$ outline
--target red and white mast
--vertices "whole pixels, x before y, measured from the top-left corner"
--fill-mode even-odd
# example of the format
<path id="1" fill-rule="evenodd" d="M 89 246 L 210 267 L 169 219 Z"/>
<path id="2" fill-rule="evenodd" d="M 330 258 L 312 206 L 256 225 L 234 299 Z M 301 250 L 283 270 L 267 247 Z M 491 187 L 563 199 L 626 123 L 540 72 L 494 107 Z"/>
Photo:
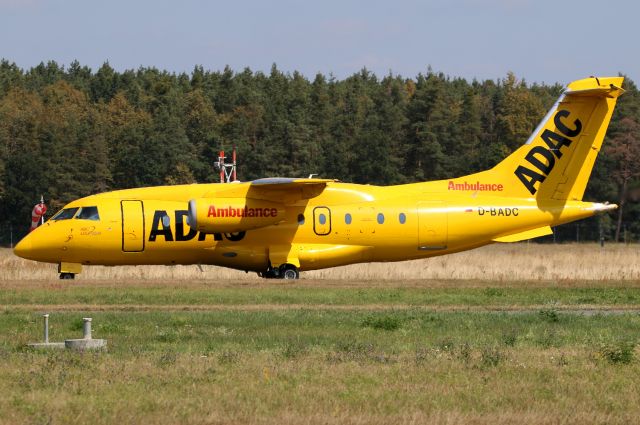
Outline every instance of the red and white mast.
<path id="1" fill-rule="evenodd" d="M 40 225 L 44 223 L 44 216 L 47 210 L 47 208 L 44 202 L 43 196 L 41 196 L 40 203 L 35 205 L 32 211 L 32 220 L 29 232 L 33 231 Z"/>
<path id="2" fill-rule="evenodd" d="M 216 169 L 218 169 L 220 174 L 220 183 L 228 183 L 237 181 L 237 160 L 236 147 L 234 146 L 232 151 L 232 155 L 231 162 L 226 162 L 226 157 L 224 151 L 220 151 L 217 162 L 214 163 Z"/>

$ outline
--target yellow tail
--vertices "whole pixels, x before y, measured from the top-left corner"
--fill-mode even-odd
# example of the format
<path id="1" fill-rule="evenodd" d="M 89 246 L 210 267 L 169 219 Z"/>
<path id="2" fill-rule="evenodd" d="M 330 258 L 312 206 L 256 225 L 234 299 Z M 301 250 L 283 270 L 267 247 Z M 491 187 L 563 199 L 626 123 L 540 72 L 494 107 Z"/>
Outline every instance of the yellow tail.
<path id="1" fill-rule="evenodd" d="M 612 77 L 600 78 L 593 77 L 571 82 L 567 88 L 523 146 L 491 169 L 465 178 L 474 181 L 495 181 L 503 185 L 502 196 L 563 200 L 581 200 L 602 143 L 618 97 L 625 91 L 621 87 L 624 77 Z"/>

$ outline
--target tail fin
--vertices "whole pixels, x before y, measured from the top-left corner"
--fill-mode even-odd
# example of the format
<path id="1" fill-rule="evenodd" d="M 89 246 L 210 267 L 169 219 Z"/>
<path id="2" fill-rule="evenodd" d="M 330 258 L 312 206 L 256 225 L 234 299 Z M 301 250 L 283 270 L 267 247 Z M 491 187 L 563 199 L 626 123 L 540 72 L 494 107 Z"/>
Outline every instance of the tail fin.
<path id="1" fill-rule="evenodd" d="M 476 175 L 479 181 L 488 180 L 500 182 L 504 188 L 501 195 L 512 197 L 535 197 L 539 199 L 572 200 L 581 200 L 591 173 L 596 158 L 601 146 L 618 97 L 625 91 L 621 87 L 624 77 L 614 77 L 600 78 L 592 77 L 570 83 L 564 92 L 529 138 L 525 144 L 493 168 Z"/>

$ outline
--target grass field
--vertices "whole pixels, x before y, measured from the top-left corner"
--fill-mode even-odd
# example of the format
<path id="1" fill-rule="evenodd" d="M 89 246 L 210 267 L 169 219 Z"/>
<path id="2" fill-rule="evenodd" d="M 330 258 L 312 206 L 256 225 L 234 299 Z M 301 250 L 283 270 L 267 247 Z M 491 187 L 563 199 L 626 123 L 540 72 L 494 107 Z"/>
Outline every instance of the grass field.
<path id="1" fill-rule="evenodd" d="M 450 255 L 423 260 L 393 263 L 360 264 L 302 273 L 302 279 L 383 281 L 412 280 L 487 280 L 495 283 L 519 281 L 560 281 L 596 280 L 601 281 L 640 280 L 640 250 L 637 245 L 607 244 L 603 249 L 596 244 L 573 244 L 543 245 L 532 243 L 516 244 L 498 244 Z M 196 266 L 172 266 L 86 267 L 78 278 L 84 280 L 130 281 L 135 280 L 157 281 L 162 280 L 191 280 L 215 282 L 228 280 L 261 282 L 256 274 L 203 265 L 200 269 Z M 0 281 L 14 281 L 50 279 L 56 272 L 56 264 L 39 264 L 13 256 L 9 249 L 0 249 Z"/>
<path id="2" fill-rule="evenodd" d="M 637 246 L 537 245 L 524 244 L 492 247 L 430 260 L 386 265 L 359 265 L 307 274 L 299 282 L 265 281 L 250 275 L 207 267 L 201 272 L 195 267 L 95 268 L 73 282 L 57 280 L 54 269 L 16 259 L 4 251 L 0 258 L 0 423 L 97 423 L 219 424 L 244 423 L 380 424 L 395 423 L 500 424 L 523 423 L 635 423 L 640 416 L 640 350 L 640 283 Z M 41 313 L 51 312 L 51 341 L 80 337 L 83 317 L 93 316 L 94 337 L 108 339 L 108 351 L 98 353 L 32 352 L 24 344 L 41 339 Z"/>

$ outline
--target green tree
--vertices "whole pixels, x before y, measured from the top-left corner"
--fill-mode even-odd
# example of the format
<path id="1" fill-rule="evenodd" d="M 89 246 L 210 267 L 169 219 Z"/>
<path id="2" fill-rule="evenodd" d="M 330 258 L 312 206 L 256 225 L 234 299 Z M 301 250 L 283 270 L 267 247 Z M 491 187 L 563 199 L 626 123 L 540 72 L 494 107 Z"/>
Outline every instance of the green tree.
<path id="1" fill-rule="evenodd" d="M 145 170 L 150 160 L 149 154 L 143 150 L 151 132 L 152 124 L 152 118 L 147 112 L 136 108 L 128 101 L 124 92 L 118 92 L 108 104 L 103 107 L 103 118 L 106 123 L 105 136 L 109 142 L 110 171 L 112 176 L 114 188 L 129 188 L 142 186 L 150 183 L 145 175 Z"/>
<path id="2" fill-rule="evenodd" d="M 22 71 L 15 63 L 11 63 L 3 58 L 0 62 L 0 98 L 4 97 L 10 90 L 15 89 L 22 87 L 23 83 L 24 75 Z"/>
<path id="3" fill-rule="evenodd" d="M 4 223 L 12 223 L 18 229 L 22 229 L 26 232 L 30 223 L 30 210 L 39 199 L 40 195 L 48 195 L 47 171 L 49 164 L 47 152 L 42 150 L 40 138 L 44 105 L 39 96 L 27 91 L 19 86 L 10 90 L 0 101 L 0 152 L 3 156 L 4 170 L 2 177 L 3 194 L 0 198 L 0 221 Z"/>
<path id="4" fill-rule="evenodd" d="M 403 170 L 405 156 L 404 145 L 406 126 L 405 110 L 407 106 L 407 94 L 403 80 L 389 75 L 383 80 L 381 85 L 375 85 L 370 88 L 372 102 L 370 111 L 368 111 L 359 136 L 360 155 L 364 157 L 358 168 L 360 180 L 377 184 L 395 184 L 405 181 Z"/>
<path id="5" fill-rule="evenodd" d="M 105 62 L 98 70 L 95 75 L 90 81 L 89 87 L 91 99 L 96 102 L 101 100 L 107 102 L 114 96 L 118 89 L 117 74 L 114 69 L 110 66 L 108 62 Z"/>
<path id="6" fill-rule="evenodd" d="M 503 89 L 497 105 L 496 124 L 496 129 L 498 140 L 505 145 L 504 156 L 520 147 L 529 137 L 546 112 L 544 107 L 540 99 L 534 96 L 530 90 L 528 90 L 524 81 L 518 81 L 513 73 L 509 73 L 506 79 L 502 81 Z"/>
<path id="7" fill-rule="evenodd" d="M 111 178 L 108 163 L 108 147 L 102 131 L 99 114 L 91 105 L 86 94 L 75 89 L 64 81 L 59 81 L 43 89 L 43 101 L 44 107 L 42 125 L 40 136 L 43 151 L 47 154 L 48 161 L 47 174 L 48 190 L 54 206 L 61 206 L 70 200 L 110 188 Z"/>
<path id="8" fill-rule="evenodd" d="M 612 176 L 619 185 L 619 198 L 617 219 L 614 239 L 617 243 L 620 239 L 620 236 L 625 208 L 629 195 L 629 186 L 634 179 L 640 178 L 640 124 L 631 117 L 625 117 L 619 123 L 617 132 L 610 139 L 605 151 L 615 160 L 616 166 L 613 170 Z"/>
<path id="9" fill-rule="evenodd" d="M 408 106 L 408 142 L 407 159 L 408 169 L 411 173 L 412 180 L 422 181 L 447 177 L 449 171 L 446 167 L 447 161 L 444 144 L 446 142 L 449 125 L 447 113 L 446 90 L 447 81 L 442 74 L 429 73 L 427 76 L 419 75 L 416 82 L 415 93 Z"/>
<path id="10" fill-rule="evenodd" d="M 38 65 L 28 70 L 25 75 L 25 85 L 29 90 L 33 90 L 41 93 L 48 86 L 64 78 L 64 69 L 54 61 L 49 61 L 45 64 L 43 61 Z"/>
<path id="11" fill-rule="evenodd" d="M 219 124 L 217 115 L 211 103 L 204 95 L 203 90 L 198 88 L 192 91 L 185 96 L 183 119 L 183 124 L 186 135 L 195 152 L 192 174 L 196 180 L 203 181 L 210 181 L 214 178 L 213 173 L 212 160 L 217 154 L 216 144 L 219 139 Z M 183 167 L 189 167 L 185 164 L 182 164 Z"/>
<path id="12" fill-rule="evenodd" d="M 330 174 L 327 170 L 328 163 L 327 158 L 328 152 L 335 143 L 331 133 L 331 126 L 333 118 L 334 110 L 329 93 L 329 86 L 327 80 L 323 75 L 318 73 L 315 77 L 310 88 L 308 111 L 309 117 L 310 133 L 309 138 L 314 141 L 317 151 L 313 154 L 309 172 L 316 173 L 325 178 L 335 178 L 336 176 Z"/>

